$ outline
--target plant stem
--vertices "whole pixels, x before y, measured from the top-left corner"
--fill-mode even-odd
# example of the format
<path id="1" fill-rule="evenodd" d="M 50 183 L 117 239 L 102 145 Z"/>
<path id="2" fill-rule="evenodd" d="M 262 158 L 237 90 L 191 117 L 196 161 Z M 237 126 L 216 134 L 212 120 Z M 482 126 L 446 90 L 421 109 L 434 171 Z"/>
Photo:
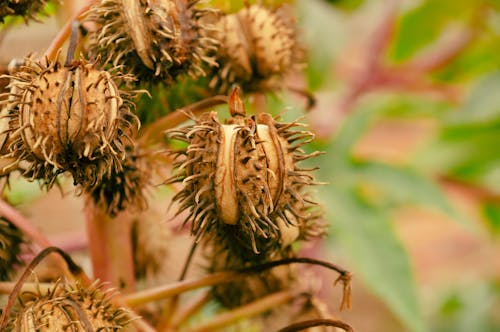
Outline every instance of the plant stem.
<path id="1" fill-rule="evenodd" d="M 59 50 L 71 34 L 72 28 L 74 21 L 78 21 L 82 19 L 86 13 L 88 11 L 95 1 L 96 0 L 89 0 L 87 4 L 83 6 L 71 17 L 68 20 L 65 24 L 61 29 L 55 38 L 49 46 L 43 56 L 50 60 L 54 60 L 57 55 Z"/>
<path id="2" fill-rule="evenodd" d="M 303 330 L 314 327 L 321 326 L 330 326 L 340 328 L 347 332 L 354 332 L 354 329 L 349 325 L 341 321 L 336 320 L 324 319 L 312 319 L 314 320 L 309 320 L 293 324 L 284 328 L 279 330 L 278 332 L 294 332 Z"/>
<path id="3" fill-rule="evenodd" d="M 94 277 L 106 282 L 110 282 L 112 286 L 117 288 L 122 292 L 128 292 L 135 289 L 135 280 L 133 264 L 133 253 L 131 239 L 131 228 L 132 222 L 130 214 L 125 211 L 119 213 L 116 217 L 112 217 L 99 207 L 95 205 L 91 198 L 87 197 L 85 206 L 89 246 L 89 252 L 92 262 Z"/>
<path id="4" fill-rule="evenodd" d="M 178 311 L 173 318 L 170 325 L 170 329 L 175 331 L 180 326 L 201 309 L 204 305 L 208 303 L 212 297 L 212 294 L 209 292 L 204 292 Z"/>
<path id="5" fill-rule="evenodd" d="M 227 103 L 228 99 L 226 96 L 221 96 L 217 95 L 217 96 L 210 97 L 177 110 L 159 119 L 147 126 L 139 132 L 140 136 L 139 142 L 145 143 L 146 145 L 153 142 L 158 141 L 164 131 L 175 127 L 180 124 L 189 119 L 189 113 L 196 114 L 203 112 L 208 108 Z"/>
<path id="6" fill-rule="evenodd" d="M 41 248 L 49 247 L 52 245 L 47 238 L 25 217 L 17 210 L 5 201 L 0 198 L 0 215 L 8 220 L 19 229 L 29 238 L 37 245 Z"/>
<path id="7" fill-rule="evenodd" d="M 208 322 L 200 324 L 194 328 L 186 330 L 189 332 L 204 332 L 215 331 L 234 323 L 240 320 L 250 318 L 271 310 L 281 305 L 291 301 L 302 293 L 290 290 L 286 290 L 279 292 L 267 296 L 248 304 L 216 316 Z"/>
<path id="8" fill-rule="evenodd" d="M 40 291 L 42 292 L 46 292 L 53 287 L 53 283 L 24 283 L 20 291 L 23 292 L 36 292 Z M 0 293 L 6 294 L 10 294 L 14 289 L 16 284 L 15 282 L 0 282 Z"/>
<path id="9" fill-rule="evenodd" d="M 220 272 L 211 274 L 200 278 L 183 280 L 179 282 L 136 292 L 132 294 L 126 295 L 124 297 L 129 306 L 135 306 L 166 298 L 192 290 L 204 287 L 212 286 L 217 284 L 230 282 L 246 276 L 234 271 L 228 271 L 226 272 Z"/>

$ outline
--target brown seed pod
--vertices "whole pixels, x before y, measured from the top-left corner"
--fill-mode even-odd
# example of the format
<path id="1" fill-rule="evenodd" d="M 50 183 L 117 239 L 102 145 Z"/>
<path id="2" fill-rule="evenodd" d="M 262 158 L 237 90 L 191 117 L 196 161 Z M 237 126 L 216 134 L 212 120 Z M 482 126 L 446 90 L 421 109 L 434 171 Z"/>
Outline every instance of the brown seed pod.
<path id="1" fill-rule="evenodd" d="M 130 95 L 119 90 L 115 81 L 122 79 L 120 75 L 97 69 L 94 64 L 81 60 L 64 67 L 58 60 L 43 63 L 27 59 L 27 65 L 10 77 L 8 98 L 0 103 L 5 104 L 10 121 L 7 131 L 12 139 L 7 156 L 28 164 L 24 175 L 32 179 L 43 179 L 42 184 L 48 187 L 52 186 L 58 174 L 66 171 L 72 173 L 75 184 L 91 185 L 97 183 L 106 175 L 121 169 L 121 162 L 125 157 L 125 148 L 129 146 L 138 124 L 136 118 L 130 111 Z"/>
<path id="2" fill-rule="evenodd" d="M 18 257 L 21 251 L 21 244 L 24 243 L 22 234 L 19 229 L 14 226 L 10 223 L 3 219 L 0 219 L 0 281 L 8 280 L 11 274 L 14 269 L 15 265 L 20 263 L 19 257 Z"/>
<path id="3" fill-rule="evenodd" d="M 83 186 L 83 191 L 89 195 L 93 200 L 95 204 L 112 216 L 113 216 L 129 207 L 139 210 L 144 210 L 147 206 L 147 190 L 151 183 L 152 161 L 146 154 L 142 154 L 132 147 L 127 149 L 125 159 L 121 161 L 120 168 L 114 168 L 103 176 L 97 183 L 89 183 Z"/>
<path id="4" fill-rule="evenodd" d="M 10 318 L 8 331 L 17 332 L 43 332 L 66 331 L 84 332 L 89 331 L 121 331 L 130 321 L 126 309 L 118 308 L 111 304 L 109 292 L 104 292 L 95 284 L 86 289 L 79 285 L 71 286 L 58 283 L 47 292 L 38 291 L 37 293 L 22 294 L 22 305 Z"/>
<path id="5" fill-rule="evenodd" d="M 4 0 L 0 5 L 0 23 L 3 23 L 5 17 L 11 15 L 21 16 L 26 19 L 33 18 L 33 15 L 43 9 L 47 2 L 46 0 Z"/>
<path id="6" fill-rule="evenodd" d="M 89 20 L 95 22 L 100 27 L 94 35 L 90 48 L 97 55 L 105 62 L 111 61 L 115 66 L 121 65 L 144 81 L 161 80 L 170 83 L 180 74 L 186 73 L 193 77 L 204 75 L 204 65 L 217 65 L 211 57 L 207 56 L 207 52 L 215 50 L 215 41 L 207 35 L 214 27 L 208 23 L 202 23 L 203 18 L 214 10 L 196 7 L 199 0 L 101 0 L 96 3 L 90 11 Z"/>
<path id="7" fill-rule="evenodd" d="M 324 234 L 324 227 L 310 210 L 313 204 L 303 192 L 304 188 L 315 183 L 310 169 L 303 169 L 298 166 L 299 161 L 321 154 L 318 151 L 307 155 L 299 148 L 313 139 L 313 133 L 292 129 L 301 125 L 297 122 L 287 123 L 277 122 L 270 114 L 262 113 L 252 117 L 247 117 L 236 88 L 229 100 L 229 109 L 232 117 L 223 124 L 220 123 L 215 112 L 206 113 L 195 119 L 195 124 L 167 132 L 170 138 L 181 140 L 189 144 L 186 149 L 178 152 L 180 157 L 175 165 L 180 174 L 169 182 L 183 182 L 184 188 L 173 198 L 180 203 L 179 211 L 190 210 L 187 222 L 191 222 L 192 232 L 199 240 L 205 233 L 238 242 L 240 246 L 255 253 L 268 252 L 285 248 L 297 239 L 303 238 L 308 234 Z"/>
<path id="8" fill-rule="evenodd" d="M 289 72 L 302 66 L 304 52 L 297 41 L 297 35 L 295 29 L 295 23 L 287 8 L 282 6 L 274 10 L 268 9 L 258 4 L 244 8 L 236 13 L 224 16 L 218 21 L 215 37 L 220 43 L 220 47 L 217 51 L 216 57 L 219 67 L 213 74 L 213 78 L 210 82 L 210 87 L 221 93 L 227 93 L 234 83 L 240 85 L 245 92 L 273 90 L 283 86 L 283 77 Z"/>

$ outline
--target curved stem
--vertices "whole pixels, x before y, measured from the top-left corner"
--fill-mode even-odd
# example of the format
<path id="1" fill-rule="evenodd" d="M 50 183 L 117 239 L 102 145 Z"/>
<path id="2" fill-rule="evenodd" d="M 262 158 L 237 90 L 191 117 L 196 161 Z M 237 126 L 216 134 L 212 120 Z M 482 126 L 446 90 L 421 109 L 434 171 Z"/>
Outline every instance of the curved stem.
<path id="1" fill-rule="evenodd" d="M 334 264 L 310 258 L 297 258 L 289 258 L 270 262 L 233 271 L 227 271 L 215 273 L 195 279 L 190 279 L 171 284 L 145 290 L 124 296 L 124 298 L 130 307 L 170 297 L 192 290 L 224 283 L 232 282 L 238 279 L 247 277 L 250 274 L 258 273 L 278 266 L 296 263 L 318 265 L 337 271 L 341 275 L 334 283 L 342 282 L 344 288 L 343 297 L 341 303 L 341 309 L 345 307 L 349 308 L 351 306 L 350 295 L 351 295 L 350 282 L 352 275 L 350 272 Z"/>
<path id="2" fill-rule="evenodd" d="M 341 321 L 336 320 L 324 319 L 312 319 L 314 320 L 309 320 L 292 324 L 284 328 L 279 330 L 278 332 L 294 332 L 303 330 L 314 327 L 321 326 L 330 326 L 340 328 L 347 332 L 354 332 L 354 329 L 349 325 Z"/>
<path id="3" fill-rule="evenodd" d="M 208 322 L 200 324 L 194 328 L 187 330 L 189 332 L 203 332 L 216 331 L 224 327 L 234 323 L 240 320 L 250 318 L 271 310 L 281 305 L 291 301 L 302 294 L 303 295 L 309 295 L 307 294 L 303 294 L 299 292 L 290 290 L 286 290 L 272 294 L 250 303 L 227 312 L 225 312 L 216 316 Z"/>
<path id="4" fill-rule="evenodd" d="M 97 0 L 89 0 L 87 4 L 83 6 L 71 17 L 68 20 L 65 24 L 60 30 L 58 34 L 49 46 L 44 54 L 44 57 L 50 60 L 54 60 L 56 57 L 59 50 L 67 39 L 68 39 L 71 33 L 74 21 L 78 21 L 82 19 L 86 13 L 94 3 Z"/>
<path id="5" fill-rule="evenodd" d="M 32 274 L 35 267 L 47 256 L 52 253 L 57 253 L 64 259 L 71 273 L 77 278 L 82 281 L 82 285 L 91 285 L 89 280 L 81 268 L 74 262 L 70 256 L 60 249 L 56 247 L 48 247 L 41 251 L 31 262 L 26 268 L 21 276 L 16 283 L 12 291 L 9 295 L 7 303 L 3 309 L 2 315 L 0 317 L 0 331 L 4 330 L 8 322 L 8 318 L 15 302 L 27 278 Z"/>
<path id="6" fill-rule="evenodd" d="M 208 108 L 227 103 L 229 97 L 221 95 L 216 96 L 210 97 L 174 111 L 159 119 L 149 125 L 144 127 L 145 128 L 139 132 L 140 136 L 139 143 L 150 143 L 158 140 L 158 139 L 165 130 L 173 128 L 189 119 L 190 118 L 189 113 L 196 115 L 203 112 Z"/>
<path id="7" fill-rule="evenodd" d="M 0 198 L 0 215 L 8 220 L 25 234 L 29 238 L 37 245 L 41 248 L 50 247 L 51 245 L 50 241 L 25 217 L 17 210 L 5 201 Z"/>

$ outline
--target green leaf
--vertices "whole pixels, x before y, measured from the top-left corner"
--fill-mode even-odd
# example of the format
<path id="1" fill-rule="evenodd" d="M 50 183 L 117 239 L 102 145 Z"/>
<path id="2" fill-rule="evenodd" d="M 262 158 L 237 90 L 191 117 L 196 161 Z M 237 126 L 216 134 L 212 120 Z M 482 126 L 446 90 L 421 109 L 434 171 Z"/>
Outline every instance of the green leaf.
<path id="1" fill-rule="evenodd" d="M 428 0 L 422 2 L 417 6 L 408 11 L 401 17 L 394 42 L 390 51 L 390 58 L 398 62 L 403 61 L 410 58 L 424 47 L 436 40 L 440 35 L 444 27 L 451 22 L 455 22 L 460 19 L 467 20 L 475 12 L 475 8 L 480 5 L 484 1 L 454 0 Z"/>
<path id="2" fill-rule="evenodd" d="M 487 202 L 483 204 L 482 209 L 482 213 L 485 218 L 487 222 L 488 227 L 494 235 L 500 235 L 500 204 L 497 203 Z"/>
<path id="3" fill-rule="evenodd" d="M 374 204 L 381 203 L 396 207 L 409 204 L 414 204 L 429 208 L 436 209 L 448 215 L 449 217 L 470 229 L 473 229 L 473 224 L 466 218 L 451 204 L 442 191 L 430 178 L 409 167 L 398 167 L 376 162 L 359 162 L 352 166 L 353 177 L 356 182 L 358 187 L 369 187 L 364 192 L 369 194 L 364 196 Z"/>
<path id="4" fill-rule="evenodd" d="M 452 112 L 446 123 L 447 127 L 482 125 L 493 122 L 500 123 L 500 92 L 500 70 L 487 76 L 478 83 L 473 89 L 464 105 L 455 112 Z"/>
<path id="5" fill-rule="evenodd" d="M 374 208 L 361 199 L 356 193 L 350 190 L 329 185 L 327 189 L 322 191 L 322 197 L 326 206 L 328 207 L 327 214 L 332 226 L 332 232 L 350 257 L 355 269 L 355 276 L 361 277 L 366 285 L 385 302 L 388 306 L 407 327 L 409 331 L 418 332 L 426 331 L 425 325 L 418 302 L 416 289 L 408 256 L 403 247 L 386 215 L 382 213 L 380 209 Z"/>

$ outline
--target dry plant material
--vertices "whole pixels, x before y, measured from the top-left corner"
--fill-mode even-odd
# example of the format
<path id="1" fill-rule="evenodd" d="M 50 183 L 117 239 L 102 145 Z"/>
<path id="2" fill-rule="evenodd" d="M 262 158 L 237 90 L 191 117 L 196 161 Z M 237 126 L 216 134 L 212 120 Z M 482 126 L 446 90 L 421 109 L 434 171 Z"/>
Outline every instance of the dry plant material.
<path id="1" fill-rule="evenodd" d="M 262 252 L 270 255 L 287 247 L 296 240 L 324 234 L 324 225 L 319 222 L 318 215 L 311 208 L 314 204 L 304 192 L 305 187 L 316 184 L 310 170 L 298 167 L 299 162 L 319 154 L 319 152 L 307 154 L 300 148 L 314 138 L 311 132 L 293 129 L 301 125 L 297 122 L 287 123 L 278 122 L 269 113 L 263 113 L 250 117 L 246 116 L 243 104 L 238 94 L 238 89 L 234 89 L 229 101 L 229 109 L 232 116 L 224 124 L 220 123 L 215 112 L 206 113 L 195 119 L 195 124 L 169 131 L 168 137 L 187 142 L 188 146 L 185 150 L 177 151 L 178 155 L 175 165 L 178 175 L 166 182 L 182 182 L 185 186 L 173 199 L 180 203 L 179 211 L 188 210 L 189 215 L 186 221 L 191 223 L 192 232 L 199 240 L 205 235 L 219 238 L 223 243 L 236 242 L 241 250 L 252 255 Z"/>
<path id="2" fill-rule="evenodd" d="M 3 0 L 0 6 L 0 23 L 3 23 L 5 17 L 10 15 L 21 16 L 26 20 L 30 18 L 33 18 L 36 13 L 43 9 L 47 2 L 46 0 Z"/>
<path id="3" fill-rule="evenodd" d="M 41 63 L 27 58 L 26 65 L 10 77 L 8 98 L 2 102 L 5 108 L 2 112 L 6 112 L 10 119 L 8 129 L 1 133 L 8 133 L 12 142 L 9 146 L 9 152 L 5 155 L 25 164 L 24 175 L 31 179 L 41 179 L 43 185 L 50 189 L 59 173 L 68 172 L 72 174 L 75 184 L 93 186 L 111 173 L 120 171 L 124 160 L 126 147 L 131 145 L 137 124 L 136 118 L 130 111 L 130 95 L 119 90 L 116 82 L 125 77 L 110 72 L 97 69 L 95 64 L 80 60 L 63 65 L 58 61 L 43 60 Z"/>
<path id="4" fill-rule="evenodd" d="M 215 50 L 215 41 L 207 35 L 214 29 L 212 25 L 202 21 L 205 16 L 211 14 L 214 10 L 197 7 L 198 0 L 100 0 L 92 8 L 89 15 L 89 20 L 95 22 L 100 27 L 95 33 L 90 48 L 106 63 L 110 60 L 115 66 L 121 65 L 144 81 L 161 80 L 170 83 L 180 74 L 186 73 L 193 77 L 205 75 L 204 65 L 216 65 L 215 61 L 206 54 Z"/>
<path id="5" fill-rule="evenodd" d="M 0 281 L 9 280 L 14 270 L 16 265 L 20 263 L 19 255 L 21 251 L 21 245 L 24 241 L 21 231 L 16 227 L 4 219 L 0 219 Z"/>
<path id="6" fill-rule="evenodd" d="M 220 43 L 221 47 L 217 51 L 216 56 L 219 67 L 215 72 L 209 85 L 221 93 L 227 93 L 234 84 L 240 85 L 245 92 L 273 90 L 283 86 L 283 77 L 292 70 L 300 68 L 304 57 L 304 52 L 297 41 L 297 34 L 295 30 L 295 21 L 289 12 L 289 8 L 285 6 L 272 10 L 260 5 L 253 5 L 244 8 L 238 12 L 224 16 L 218 21 L 215 37 Z"/>
<path id="7" fill-rule="evenodd" d="M 56 283 L 53 288 L 45 292 L 40 290 L 35 293 L 24 293 L 20 295 L 21 303 L 19 307 L 11 316 L 7 330 L 14 332 L 42 332 L 65 331 L 83 332 L 92 331 L 121 331 L 130 321 L 127 311 L 110 303 L 111 293 L 102 291 L 96 283 L 87 288 L 77 285 L 73 286 L 60 283 Z"/>

